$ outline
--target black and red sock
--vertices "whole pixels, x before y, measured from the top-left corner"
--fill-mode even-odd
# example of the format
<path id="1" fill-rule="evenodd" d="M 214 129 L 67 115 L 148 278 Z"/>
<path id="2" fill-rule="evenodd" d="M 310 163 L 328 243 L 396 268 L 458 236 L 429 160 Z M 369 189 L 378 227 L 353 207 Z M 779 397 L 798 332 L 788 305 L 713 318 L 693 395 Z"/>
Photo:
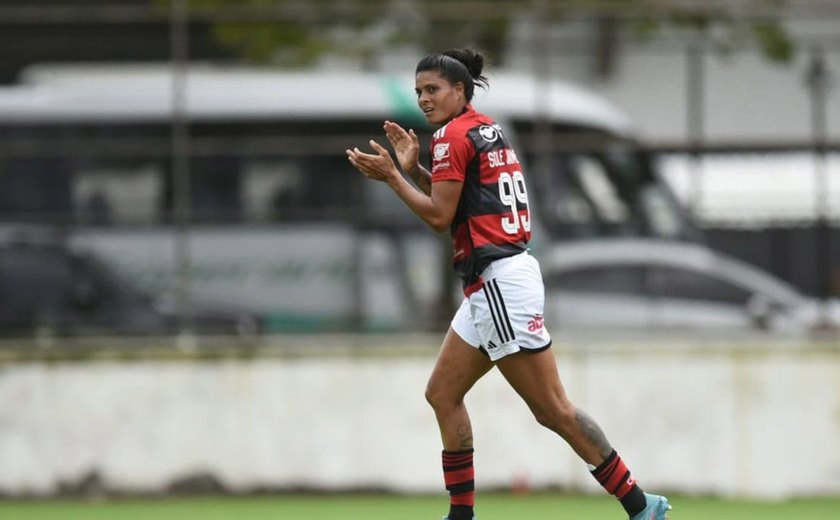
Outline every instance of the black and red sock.
<path id="1" fill-rule="evenodd" d="M 596 479 L 605 489 L 609 493 L 617 498 L 631 518 L 646 508 L 646 499 L 642 490 L 637 484 L 620 456 L 613 450 L 606 460 L 591 472 Z"/>
<path id="2" fill-rule="evenodd" d="M 474 515 L 475 491 L 474 480 L 473 449 L 457 451 L 442 451 L 442 462 L 445 485 L 450 495 L 450 505 L 449 520 L 472 520 Z"/>

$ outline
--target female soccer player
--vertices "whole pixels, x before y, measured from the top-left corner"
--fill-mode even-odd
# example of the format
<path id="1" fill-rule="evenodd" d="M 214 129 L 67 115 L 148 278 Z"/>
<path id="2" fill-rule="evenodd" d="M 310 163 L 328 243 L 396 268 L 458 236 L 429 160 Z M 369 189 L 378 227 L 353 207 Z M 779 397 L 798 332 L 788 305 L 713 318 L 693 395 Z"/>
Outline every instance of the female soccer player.
<path id="1" fill-rule="evenodd" d="M 419 164 L 419 140 L 413 130 L 407 131 L 395 123 L 386 121 L 383 128 L 402 170 L 410 176 L 416 187 L 407 182 L 387 150 L 372 139 L 373 154 L 354 149 L 345 151 L 351 164 L 368 178 L 387 183 L 417 216 L 438 232 L 450 229 L 454 248 L 453 264 L 463 281 L 464 298 L 445 337 L 426 390 L 426 398 L 434 409 L 443 442 L 442 463 L 446 488 L 450 494 L 449 520 L 473 520 L 475 502 L 472 427 L 463 399 L 472 386 L 495 365 L 515 391 L 524 399 L 538 422 L 561 436 L 589 466 L 593 475 L 608 492 L 618 498 L 631 520 L 664 520 L 670 505 L 665 497 L 644 493 L 594 420 L 572 404 L 561 383 L 553 354 L 549 350 L 551 340 L 543 320 L 544 288 L 538 262 L 526 251 L 531 232 L 528 199 L 523 169 L 501 128 L 489 117 L 474 110 L 471 104 L 475 86 L 488 87 L 487 78 L 483 74 L 484 56 L 470 49 L 454 49 L 426 56 L 416 65 L 416 92 L 419 105 L 429 123 L 439 127 L 432 138 L 430 171 Z"/>

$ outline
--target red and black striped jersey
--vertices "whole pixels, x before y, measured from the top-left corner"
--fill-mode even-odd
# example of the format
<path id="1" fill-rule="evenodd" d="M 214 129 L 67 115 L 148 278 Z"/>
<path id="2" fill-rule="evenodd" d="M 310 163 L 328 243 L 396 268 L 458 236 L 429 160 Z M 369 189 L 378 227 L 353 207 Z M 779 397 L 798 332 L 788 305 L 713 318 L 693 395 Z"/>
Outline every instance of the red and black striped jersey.
<path id="1" fill-rule="evenodd" d="M 500 127 L 489 116 L 478 113 L 469 104 L 464 112 L 436 131 L 431 142 L 431 164 L 432 182 L 453 181 L 463 182 L 463 189 L 451 228 L 454 252 L 453 261 L 456 272 L 462 277 L 465 294 L 469 295 L 481 286 L 480 274 L 494 260 L 525 252 L 530 236 L 530 217 L 526 187 L 521 165 Z"/>

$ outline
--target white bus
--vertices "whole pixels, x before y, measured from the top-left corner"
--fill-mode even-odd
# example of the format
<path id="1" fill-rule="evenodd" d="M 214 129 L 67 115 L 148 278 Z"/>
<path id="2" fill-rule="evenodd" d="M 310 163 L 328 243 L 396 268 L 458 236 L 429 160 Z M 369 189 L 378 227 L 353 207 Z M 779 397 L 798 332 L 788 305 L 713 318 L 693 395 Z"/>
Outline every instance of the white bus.
<path id="1" fill-rule="evenodd" d="M 437 322 L 451 280 L 446 268 L 447 242 L 424 228 L 383 185 L 365 181 L 346 161 L 344 149 L 383 140 L 382 121 L 390 118 L 415 129 L 427 145 L 430 132 L 415 104 L 412 75 L 280 71 L 192 66 L 185 76 L 183 107 L 175 107 L 172 69 L 162 66 L 31 66 L 16 85 L 0 87 L 0 221 L 67 225 L 72 241 L 96 250 L 149 290 L 166 292 L 176 285 L 175 181 L 172 171 L 172 120 L 180 112 L 186 122 L 191 201 L 189 240 L 192 289 L 199 295 L 256 310 L 266 317 L 267 330 L 362 330 L 403 328 Z M 535 231 L 535 252 L 567 240 L 600 237 L 647 237 L 692 241 L 696 232 L 636 141 L 632 124 L 605 100 L 563 82 L 499 73 L 491 76 L 489 91 L 477 90 L 474 105 L 496 119 L 511 137 L 527 170 Z"/>

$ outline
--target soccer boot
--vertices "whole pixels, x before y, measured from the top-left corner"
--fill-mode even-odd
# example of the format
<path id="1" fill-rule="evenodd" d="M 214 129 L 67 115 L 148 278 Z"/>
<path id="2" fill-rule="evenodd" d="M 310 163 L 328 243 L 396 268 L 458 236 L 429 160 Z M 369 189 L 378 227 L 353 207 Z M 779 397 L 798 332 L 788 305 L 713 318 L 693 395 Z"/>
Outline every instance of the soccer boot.
<path id="1" fill-rule="evenodd" d="M 671 510 L 671 506 L 666 498 L 662 496 L 644 493 L 646 500 L 646 506 L 644 510 L 631 518 L 630 520 L 667 520 L 667 511 Z"/>

